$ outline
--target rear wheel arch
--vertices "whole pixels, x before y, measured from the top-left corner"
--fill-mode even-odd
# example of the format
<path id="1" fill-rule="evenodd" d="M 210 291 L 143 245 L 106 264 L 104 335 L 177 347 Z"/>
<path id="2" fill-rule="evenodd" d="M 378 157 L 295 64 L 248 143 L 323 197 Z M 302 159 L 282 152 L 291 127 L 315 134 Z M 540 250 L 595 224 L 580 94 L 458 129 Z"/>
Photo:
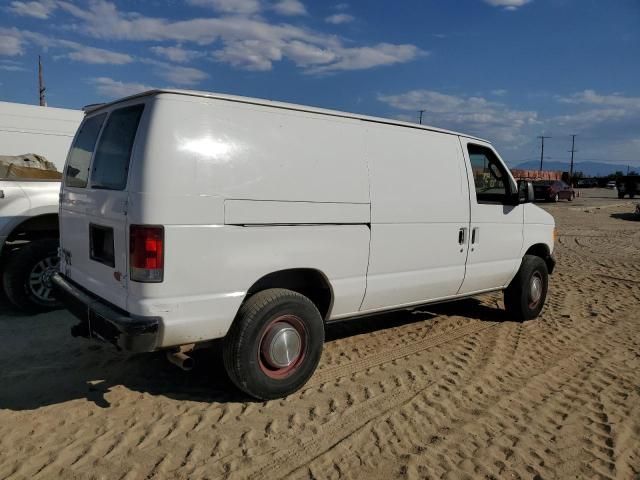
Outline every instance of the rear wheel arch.
<path id="1" fill-rule="evenodd" d="M 310 268 L 293 268 L 272 272 L 263 276 L 252 285 L 247 292 L 243 304 L 252 296 L 261 291 L 273 288 L 278 288 L 290 290 L 298 293 L 306 297 L 315 305 L 323 319 L 325 321 L 329 318 L 333 305 L 334 298 L 333 289 L 326 275 L 318 269 Z"/>
<path id="2" fill-rule="evenodd" d="M 59 234 L 59 218 L 57 213 L 48 213 L 30 217 L 26 219 L 14 226 L 6 241 L 9 242 L 22 239 L 29 240 L 44 238 L 58 238 Z"/>

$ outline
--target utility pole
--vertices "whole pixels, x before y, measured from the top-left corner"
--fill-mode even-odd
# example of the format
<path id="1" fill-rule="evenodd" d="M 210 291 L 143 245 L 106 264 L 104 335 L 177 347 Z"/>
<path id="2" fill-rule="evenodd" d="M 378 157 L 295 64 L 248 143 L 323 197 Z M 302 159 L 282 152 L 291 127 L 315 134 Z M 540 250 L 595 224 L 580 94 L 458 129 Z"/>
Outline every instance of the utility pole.
<path id="1" fill-rule="evenodd" d="M 547 138 L 553 138 L 549 136 L 540 135 L 542 136 L 538 136 L 537 138 L 541 139 L 541 150 L 540 165 L 540 169 L 538 170 L 542 171 L 544 155 L 544 140 Z"/>
<path id="2" fill-rule="evenodd" d="M 574 153 L 576 152 L 575 147 L 575 140 L 576 134 L 571 135 L 572 139 L 572 143 L 571 156 L 570 169 L 569 178 L 569 182 L 572 183 L 573 176 L 574 158 Z"/>
<path id="3" fill-rule="evenodd" d="M 42 64 L 41 60 L 41 56 L 39 54 L 38 59 L 38 66 L 39 88 L 39 102 L 40 106 L 47 106 L 46 103 L 45 94 L 46 88 L 44 84 Z"/>
<path id="4" fill-rule="evenodd" d="M 426 111 L 424 110 L 419 110 L 419 124 L 422 125 L 423 115 L 423 113 Z"/>

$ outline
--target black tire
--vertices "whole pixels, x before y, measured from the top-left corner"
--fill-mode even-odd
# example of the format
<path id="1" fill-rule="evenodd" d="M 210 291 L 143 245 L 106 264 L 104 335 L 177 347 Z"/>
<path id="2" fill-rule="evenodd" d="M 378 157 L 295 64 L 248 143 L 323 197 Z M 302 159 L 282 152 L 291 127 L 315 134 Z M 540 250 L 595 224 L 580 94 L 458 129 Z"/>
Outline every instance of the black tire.
<path id="1" fill-rule="evenodd" d="M 531 320 L 537 317 L 541 311 L 544 305 L 548 289 L 548 272 L 546 264 L 540 257 L 531 255 L 525 255 L 518 272 L 507 288 L 504 292 L 504 299 L 505 307 L 510 316 L 519 321 Z M 539 283 L 538 290 L 540 296 L 534 295 L 533 285 L 534 277 Z"/>
<path id="2" fill-rule="evenodd" d="M 51 287 L 49 281 L 50 274 L 57 269 L 58 259 L 58 239 L 42 239 L 30 242 L 10 254 L 5 265 L 3 273 L 3 287 L 8 300 L 16 307 L 28 313 L 35 313 L 49 310 L 60 307 L 60 303 L 51 295 Z M 40 274 L 38 278 L 31 279 L 32 272 L 36 275 Z"/>
<path id="3" fill-rule="evenodd" d="M 557 203 L 559 200 L 559 195 L 557 192 L 552 198 L 551 202 Z"/>
<path id="4" fill-rule="evenodd" d="M 623 199 L 625 195 L 624 193 L 618 193 L 618 197 L 619 199 Z"/>
<path id="5" fill-rule="evenodd" d="M 629 195 L 630 199 L 634 199 L 635 197 L 635 193 L 632 193 Z"/>
<path id="6" fill-rule="evenodd" d="M 568 201 L 573 201 L 575 197 L 575 193 L 571 193 L 568 199 Z"/>
<path id="7" fill-rule="evenodd" d="M 268 289 L 255 294 L 242 305 L 231 327 L 224 340 L 223 349 L 223 357 L 225 368 L 230 378 L 239 389 L 258 399 L 265 400 L 283 397 L 292 393 L 301 388 L 313 374 L 319 362 L 324 342 L 324 323 L 316 306 L 306 297 L 298 293 L 284 289 Z M 269 359 L 264 352 L 271 344 L 267 340 L 273 331 L 282 328 L 283 323 L 296 330 L 300 344 L 299 353 L 288 367 L 276 368 L 269 364 Z"/>

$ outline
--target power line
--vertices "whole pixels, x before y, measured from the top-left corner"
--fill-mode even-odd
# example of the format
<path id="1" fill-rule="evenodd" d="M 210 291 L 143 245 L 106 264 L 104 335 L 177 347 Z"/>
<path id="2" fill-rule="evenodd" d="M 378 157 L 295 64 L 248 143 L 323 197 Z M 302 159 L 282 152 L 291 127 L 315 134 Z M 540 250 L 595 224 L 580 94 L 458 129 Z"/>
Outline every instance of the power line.
<path id="1" fill-rule="evenodd" d="M 541 148 L 540 165 L 540 169 L 538 170 L 542 171 L 544 154 L 544 140 L 547 138 L 553 138 L 549 136 L 540 135 L 542 136 L 538 136 L 537 138 L 541 139 Z"/>

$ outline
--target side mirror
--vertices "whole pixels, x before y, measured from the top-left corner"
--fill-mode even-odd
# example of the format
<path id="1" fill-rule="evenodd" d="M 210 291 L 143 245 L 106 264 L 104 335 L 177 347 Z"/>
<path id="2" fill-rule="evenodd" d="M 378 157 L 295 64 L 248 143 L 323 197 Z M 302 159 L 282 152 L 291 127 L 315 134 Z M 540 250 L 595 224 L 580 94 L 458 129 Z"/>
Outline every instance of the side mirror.
<path id="1" fill-rule="evenodd" d="M 522 180 L 518 180 L 517 184 L 518 188 L 518 203 L 522 204 L 523 203 L 530 203 L 534 201 L 534 192 L 533 183 L 530 181 Z"/>

